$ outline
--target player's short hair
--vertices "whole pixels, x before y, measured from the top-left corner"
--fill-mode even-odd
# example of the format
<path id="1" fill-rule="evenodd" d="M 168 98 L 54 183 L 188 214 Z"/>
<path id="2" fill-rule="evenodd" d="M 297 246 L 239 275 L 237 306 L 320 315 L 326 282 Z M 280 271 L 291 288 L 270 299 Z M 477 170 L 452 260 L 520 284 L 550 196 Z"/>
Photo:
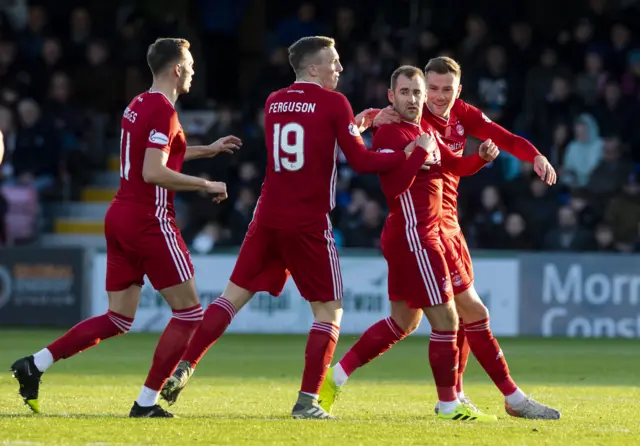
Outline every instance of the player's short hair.
<path id="1" fill-rule="evenodd" d="M 429 72 L 433 72 L 437 74 L 447 74 L 451 73 L 455 76 L 459 78 L 461 77 L 461 67 L 454 59 L 444 56 L 429 59 L 429 61 L 425 67 L 424 72 L 426 76 Z"/>
<path id="2" fill-rule="evenodd" d="M 325 48 L 331 48 L 335 46 L 335 41 L 333 38 L 322 36 L 308 36 L 298 40 L 288 48 L 289 62 L 296 74 L 303 70 L 309 57 L 312 57 Z"/>
<path id="3" fill-rule="evenodd" d="M 408 78 L 408 79 L 412 79 L 417 76 L 424 79 L 424 74 L 420 68 L 414 66 L 408 65 L 404 65 L 399 67 L 392 73 L 390 83 L 392 91 L 395 91 L 397 81 L 400 76 L 404 76 Z"/>
<path id="4" fill-rule="evenodd" d="M 182 50 L 190 48 L 190 43 L 186 39 L 178 38 L 159 38 L 148 47 L 147 56 L 147 62 L 151 71 L 154 76 L 159 74 L 171 64 L 182 59 L 183 55 Z"/>

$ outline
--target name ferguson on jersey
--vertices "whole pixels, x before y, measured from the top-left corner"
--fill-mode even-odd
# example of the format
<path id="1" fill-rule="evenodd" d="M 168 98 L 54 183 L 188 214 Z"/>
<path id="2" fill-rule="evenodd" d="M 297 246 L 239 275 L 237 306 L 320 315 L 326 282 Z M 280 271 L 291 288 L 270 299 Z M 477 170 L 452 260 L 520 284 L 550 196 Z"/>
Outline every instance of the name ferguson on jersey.
<path id="1" fill-rule="evenodd" d="M 268 113 L 280 113 L 291 112 L 314 113 L 315 111 L 316 105 L 315 103 L 295 102 L 274 102 L 269 105 Z"/>

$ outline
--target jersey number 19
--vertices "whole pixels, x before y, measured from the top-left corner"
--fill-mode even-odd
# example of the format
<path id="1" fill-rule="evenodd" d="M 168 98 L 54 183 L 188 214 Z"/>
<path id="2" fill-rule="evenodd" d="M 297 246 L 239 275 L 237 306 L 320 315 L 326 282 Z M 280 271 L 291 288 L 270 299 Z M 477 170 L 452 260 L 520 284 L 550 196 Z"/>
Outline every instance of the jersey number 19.
<path id="1" fill-rule="evenodd" d="M 279 172 L 283 169 L 287 171 L 298 171 L 304 166 L 304 129 L 299 123 L 288 123 L 281 127 L 281 124 L 274 124 L 273 141 L 273 148 L 274 168 L 275 172 Z M 285 156 L 281 156 L 281 152 L 284 152 Z"/>

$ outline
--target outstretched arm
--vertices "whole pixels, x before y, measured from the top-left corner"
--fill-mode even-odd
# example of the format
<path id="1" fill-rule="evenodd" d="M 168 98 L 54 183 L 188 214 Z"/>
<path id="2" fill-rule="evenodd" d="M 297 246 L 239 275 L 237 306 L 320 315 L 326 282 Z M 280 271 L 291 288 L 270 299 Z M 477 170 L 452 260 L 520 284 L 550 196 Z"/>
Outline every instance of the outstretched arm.
<path id="1" fill-rule="evenodd" d="M 510 132 L 501 126 L 493 122 L 483 113 L 478 109 L 458 99 L 454 106 L 454 110 L 461 120 L 463 124 L 471 135 L 483 140 L 491 139 L 502 149 L 513 155 L 520 160 L 534 164 L 534 170 L 543 181 L 550 185 L 555 184 L 557 177 L 555 170 L 544 156 L 527 140 Z"/>

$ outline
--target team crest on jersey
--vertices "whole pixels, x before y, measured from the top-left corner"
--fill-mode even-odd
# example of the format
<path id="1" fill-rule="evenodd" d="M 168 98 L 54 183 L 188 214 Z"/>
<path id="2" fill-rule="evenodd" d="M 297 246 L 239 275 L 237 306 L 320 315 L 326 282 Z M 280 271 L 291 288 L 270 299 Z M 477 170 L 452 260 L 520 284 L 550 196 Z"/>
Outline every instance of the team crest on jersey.
<path id="1" fill-rule="evenodd" d="M 489 123 L 493 122 L 491 120 L 486 114 L 482 113 L 482 118 L 485 122 Z"/>
<path id="2" fill-rule="evenodd" d="M 350 124 L 349 125 L 348 130 L 351 135 L 355 137 L 357 137 L 361 136 L 359 131 L 356 125 L 352 123 Z"/>
<path id="3" fill-rule="evenodd" d="M 456 127 L 456 132 L 457 132 L 459 136 L 463 136 L 465 132 L 464 128 L 461 124 L 457 124 Z"/>
<path id="4" fill-rule="evenodd" d="M 165 145 L 169 143 L 169 141 L 168 136 L 164 134 L 153 129 L 150 133 L 149 136 L 149 141 L 156 144 L 163 144 Z"/>
<path id="5" fill-rule="evenodd" d="M 453 276 L 452 280 L 454 285 L 457 286 L 461 286 L 462 284 L 462 278 L 460 274 L 456 271 Z"/>
<path id="6" fill-rule="evenodd" d="M 442 288 L 445 293 L 450 291 L 451 287 L 451 284 L 449 278 L 446 278 L 446 277 L 442 279 L 443 281 Z"/>

